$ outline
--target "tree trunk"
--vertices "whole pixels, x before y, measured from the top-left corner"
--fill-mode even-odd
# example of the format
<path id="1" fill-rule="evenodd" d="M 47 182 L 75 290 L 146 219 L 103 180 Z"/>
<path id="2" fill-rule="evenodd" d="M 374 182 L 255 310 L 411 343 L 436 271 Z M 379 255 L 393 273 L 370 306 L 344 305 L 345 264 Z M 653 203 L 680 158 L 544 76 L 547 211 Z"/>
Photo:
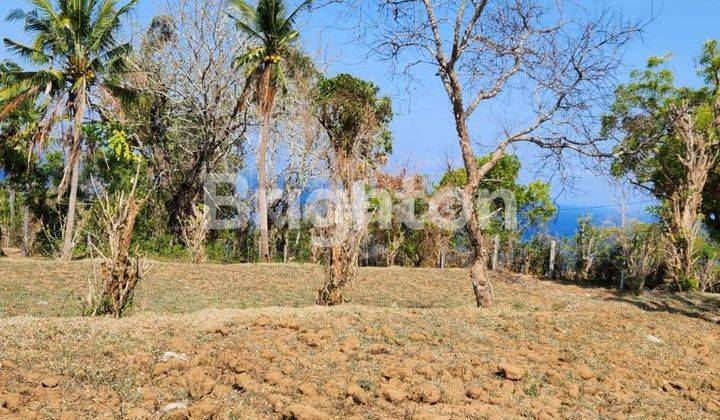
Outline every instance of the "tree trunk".
<path id="1" fill-rule="evenodd" d="M 22 231 L 21 254 L 24 257 L 29 257 L 31 252 L 30 247 L 29 222 L 29 206 L 25 203 L 22 208 L 23 213 L 22 216 Z"/>
<path id="2" fill-rule="evenodd" d="M 317 292 L 316 303 L 323 306 L 335 306 L 343 303 L 342 291 L 347 278 L 350 273 L 344 273 L 342 269 L 343 264 L 339 260 L 343 258 L 340 247 L 334 245 L 328 254 L 328 264 L 325 281 L 322 288 Z"/>
<path id="3" fill-rule="evenodd" d="M 3 242 L 3 230 L 1 226 L 0 229 L 0 257 L 4 257 L 5 255 L 5 254 L 2 248 Z"/>
<path id="4" fill-rule="evenodd" d="M 67 165 L 69 165 L 70 174 L 66 171 L 58 191 L 58 200 L 63 194 L 67 175 L 70 175 L 70 195 L 68 203 L 68 209 L 65 224 L 65 228 L 62 253 L 61 258 L 69 261 L 72 257 L 74 229 L 76 210 L 81 156 L 82 150 L 82 129 L 85 107 L 86 96 L 85 85 L 83 84 L 77 88 L 77 90 L 70 95 L 70 101 L 73 113 L 73 125 L 72 138 L 67 161 Z"/>
<path id="5" fill-rule="evenodd" d="M 477 307 L 484 308 L 492 307 L 494 303 L 494 295 L 493 290 L 489 276 L 487 272 L 487 260 L 485 243 L 482 232 L 478 223 L 479 218 L 475 216 L 478 214 L 477 202 L 472 204 L 473 214 L 469 220 L 468 225 L 470 236 L 470 240 L 474 250 L 473 260 L 470 271 L 470 276 Z"/>
<path id="6" fill-rule="evenodd" d="M 286 263 L 288 262 L 289 252 L 289 243 L 288 232 L 287 229 L 284 233 L 283 238 L 283 262 Z"/>
<path id="7" fill-rule="evenodd" d="M 266 164 L 267 145 L 269 134 L 270 115 L 265 115 L 263 118 L 260 143 L 258 157 L 258 201 L 259 223 L 260 234 L 259 253 L 261 262 L 267 262 L 270 260 L 269 251 L 269 238 L 267 193 Z"/>
<path id="8" fill-rule="evenodd" d="M 260 238 L 259 247 L 260 261 L 265 262 L 270 262 L 269 239 L 268 214 L 267 191 L 267 179 L 266 168 L 267 150 L 270 132 L 270 123 L 274 98 L 274 88 L 271 83 L 272 71 L 270 67 L 266 67 L 262 75 L 261 84 L 261 98 L 260 111 L 262 114 L 262 120 L 259 149 L 257 161 L 258 171 L 258 206 Z"/>
<path id="9" fill-rule="evenodd" d="M 77 200 L 80 166 L 80 158 L 78 155 L 73 164 L 72 162 L 72 171 L 70 189 L 70 194 L 68 204 L 68 209 L 65 224 L 65 228 L 63 246 L 61 257 L 65 260 L 70 260 L 72 257 L 74 244 L 73 242 Z"/>
<path id="10" fill-rule="evenodd" d="M 476 300 L 477 307 L 486 308 L 492 307 L 494 303 L 494 295 L 491 283 L 487 271 L 485 258 L 482 256 L 475 256 L 471 270 L 471 280 L 474 293 Z"/>
<path id="11" fill-rule="evenodd" d="M 335 180 L 333 188 L 336 194 L 345 194 L 341 203 L 336 203 L 332 211 L 335 224 L 332 228 L 332 242 L 328 254 L 328 260 L 325 281 L 321 289 L 317 290 L 316 303 L 320 305 L 331 306 L 343 303 L 342 293 L 345 286 L 355 281 L 359 267 L 359 261 L 364 238 L 367 231 L 367 220 L 356 214 L 355 209 L 357 191 L 353 188 L 353 182 L 359 179 L 355 167 L 355 162 L 352 157 L 339 155 L 335 157 L 334 170 L 335 179 L 340 181 L 344 187 L 341 191 L 339 183 Z"/>
<path id="12" fill-rule="evenodd" d="M 485 308 L 492 306 L 494 302 L 492 286 L 486 271 L 485 245 L 482 231 L 479 224 L 481 213 L 480 203 L 478 201 L 478 190 L 481 181 L 485 176 L 495 165 L 499 159 L 503 157 L 505 152 L 504 145 L 499 146 L 491 155 L 489 160 L 479 168 L 476 159 L 467 125 L 467 118 L 463 104 L 462 90 L 455 74 L 450 73 L 450 83 L 453 93 L 451 99 L 453 106 L 453 112 L 463 160 L 467 175 L 467 183 L 465 187 L 466 195 L 472 202 L 464 204 L 470 211 L 468 226 L 474 251 L 474 259 L 470 273 L 471 280 L 476 300 L 477 306 Z"/>

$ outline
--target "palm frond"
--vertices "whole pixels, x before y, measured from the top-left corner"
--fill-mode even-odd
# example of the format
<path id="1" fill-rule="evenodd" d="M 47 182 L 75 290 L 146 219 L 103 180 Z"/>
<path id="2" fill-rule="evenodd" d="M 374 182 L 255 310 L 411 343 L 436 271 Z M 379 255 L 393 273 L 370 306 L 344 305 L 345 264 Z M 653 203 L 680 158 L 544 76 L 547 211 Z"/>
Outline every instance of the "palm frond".
<path id="1" fill-rule="evenodd" d="M 236 20 L 235 23 L 236 27 L 240 30 L 244 32 L 252 37 L 256 38 L 261 41 L 265 41 L 265 37 L 254 29 L 242 21 L 240 20 Z"/>
<path id="2" fill-rule="evenodd" d="M 247 1 L 243 0 L 229 0 L 228 3 L 231 8 L 239 12 L 241 16 L 249 21 L 254 21 L 255 19 L 256 11 L 254 7 L 250 5 Z"/>
<path id="3" fill-rule="evenodd" d="M 27 60 L 36 64 L 44 64 L 49 62 L 50 58 L 45 53 L 41 51 L 12 40 L 5 38 L 3 40 L 4 44 L 9 51 L 19 56 L 25 60 Z"/>
<path id="4" fill-rule="evenodd" d="M 285 19 L 281 28 L 281 32 L 291 32 L 295 24 L 295 21 L 298 15 L 307 8 L 308 9 L 311 7 L 313 0 L 305 0 Z"/>
<path id="5" fill-rule="evenodd" d="M 53 8 L 51 0 L 30 0 L 30 3 L 34 5 L 37 9 L 41 11 L 49 17 L 53 19 L 57 17 L 56 11 Z"/>
<path id="6" fill-rule="evenodd" d="M 238 57 L 234 61 L 234 66 L 237 68 L 245 66 L 251 63 L 258 63 L 262 62 L 265 56 L 267 51 L 265 47 L 254 47 L 244 54 Z"/>

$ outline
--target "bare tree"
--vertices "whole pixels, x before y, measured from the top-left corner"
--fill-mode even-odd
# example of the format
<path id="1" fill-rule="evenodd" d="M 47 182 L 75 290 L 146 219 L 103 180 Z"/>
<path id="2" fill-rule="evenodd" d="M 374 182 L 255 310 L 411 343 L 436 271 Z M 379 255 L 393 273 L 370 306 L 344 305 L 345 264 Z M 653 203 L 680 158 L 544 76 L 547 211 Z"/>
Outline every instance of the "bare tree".
<path id="1" fill-rule="evenodd" d="M 142 42 L 142 50 L 138 58 L 134 81 L 141 89 L 144 100 L 139 102 L 134 120 L 139 122 L 138 132 L 151 151 L 161 191 L 168 191 L 166 201 L 172 227 L 179 230 L 181 217 L 192 214 L 192 205 L 202 197 L 203 174 L 208 172 L 233 171 L 241 165 L 248 121 L 251 83 L 239 75 L 232 61 L 247 48 L 247 38 L 234 30 L 232 20 L 227 16 L 227 4 L 221 0 L 180 0 L 167 3 L 165 14 L 154 19 Z"/>
<path id="2" fill-rule="evenodd" d="M 315 81 L 301 76 L 295 79 L 288 88 L 288 92 L 279 101 L 279 114 L 276 118 L 277 126 L 276 140 L 272 144 L 269 161 L 278 169 L 277 184 L 282 184 L 283 195 L 275 202 L 269 203 L 272 209 L 270 218 L 278 234 L 282 238 L 284 261 L 289 258 L 290 248 L 290 231 L 301 218 L 300 196 L 314 180 L 327 179 L 329 174 L 326 156 L 328 150 L 327 137 L 314 112 L 312 97 L 312 85 Z"/>
<path id="3" fill-rule="evenodd" d="M 106 237 L 104 250 L 91 244 L 91 252 L 96 252 L 101 256 L 100 277 L 96 275 L 93 261 L 93 279 L 89 280 L 87 295 L 85 299 L 85 312 L 89 315 L 112 314 L 119 319 L 131 303 L 134 295 L 134 291 L 147 269 L 147 265 L 143 258 L 133 254 L 138 252 L 131 252 L 131 243 L 138 214 L 147 200 L 147 196 L 142 200 L 137 200 L 137 183 L 139 176 L 139 165 L 129 193 L 122 192 L 112 198 L 105 192 L 99 195 L 100 216 Z"/>
<path id="4" fill-rule="evenodd" d="M 625 46 L 638 31 L 638 24 L 622 21 L 604 9 L 592 14 L 571 3 L 530 0 L 388 0 L 381 3 L 378 9 L 382 16 L 374 19 L 371 25 L 371 43 L 378 54 L 394 63 L 396 73 L 412 76 L 422 66 L 429 66 L 441 81 L 450 103 L 464 164 L 468 177 L 465 189 L 468 198 L 469 220 L 467 226 L 475 255 L 470 274 L 477 305 L 486 308 L 493 304 L 493 293 L 484 262 L 488 251 L 481 227 L 482 204 L 478 198 L 478 188 L 482 180 L 512 144 L 522 142 L 531 143 L 547 150 L 546 157 L 554 157 L 562 164 L 565 151 L 570 150 L 592 155 L 600 155 L 604 153 L 594 135 L 597 107 L 609 92 L 609 81 L 620 64 L 619 56 Z M 475 112 L 490 104 L 500 106 L 514 96 L 513 104 L 525 103 L 507 113 L 515 120 L 499 126 L 494 136 L 477 142 L 490 150 L 490 159 L 479 167 L 469 125 Z"/>

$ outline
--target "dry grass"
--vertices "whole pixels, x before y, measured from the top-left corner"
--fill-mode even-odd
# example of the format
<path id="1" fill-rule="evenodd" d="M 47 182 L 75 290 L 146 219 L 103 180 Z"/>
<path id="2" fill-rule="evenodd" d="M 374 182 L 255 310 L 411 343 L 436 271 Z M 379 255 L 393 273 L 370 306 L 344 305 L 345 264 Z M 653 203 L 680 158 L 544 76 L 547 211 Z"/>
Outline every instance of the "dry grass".
<path id="1" fill-rule="evenodd" d="M 647 417 L 712 418 L 720 415 L 720 326 L 713 321 L 718 314 L 718 300 L 706 295 L 624 300 L 607 291 L 506 276 L 496 280 L 499 305 L 485 312 L 473 308 L 469 280 L 464 270 L 362 269 L 361 279 L 347 295 L 353 303 L 332 309 L 312 306 L 313 293 L 323 278 L 316 266 L 250 265 L 226 266 L 157 263 L 140 290 L 133 315 L 120 321 L 107 318 L 53 318 L 73 316 L 71 292 L 81 288 L 90 266 L 85 262 L 67 264 L 11 258 L 0 260 L 0 309 L 5 319 L 0 319 L 0 413 L 57 417 L 71 412 L 81 417 L 160 417 L 160 408 L 178 401 L 189 407 L 169 414 L 197 418 L 275 418 L 311 408 L 337 418 L 405 418 L 433 414 L 451 418 L 528 417 Z M 498 375 L 498 364 L 508 363 L 523 370 L 523 378 L 514 382 Z M 157 360 L 167 350 L 187 355 L 188 362 Z M 394 390 L 402 393 L 400 401 L 387 401 Z"/>

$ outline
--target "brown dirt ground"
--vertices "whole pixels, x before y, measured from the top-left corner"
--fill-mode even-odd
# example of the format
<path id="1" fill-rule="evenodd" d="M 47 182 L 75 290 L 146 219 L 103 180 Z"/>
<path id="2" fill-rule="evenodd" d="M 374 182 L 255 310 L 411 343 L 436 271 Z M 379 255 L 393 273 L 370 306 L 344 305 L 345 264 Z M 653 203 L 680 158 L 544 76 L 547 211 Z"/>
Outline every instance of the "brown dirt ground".
<path id="1" fill-rule="evenodd" d="M 352 303 L 334 308 L 312 307 L 313 291 L 321 281 L 321 268 L 310 265 L 193 265 L 157 262 L 138 294 L 133 314 L 123 319 L 72 317 L 78 312 L 74 302 L 92 268 L 89 263 L 0 258 L 0 417 L 85 418 L 356 418 L 606 418 L 718 418 L 720 414 L 720 300 L 708 295 L 651 296 L 629 299 L 607 291 L 502 274 L 495 279 L 498 306 L 486 311 L 473 308 L 465 270 L 365 269 L 348 295 Z"/>

